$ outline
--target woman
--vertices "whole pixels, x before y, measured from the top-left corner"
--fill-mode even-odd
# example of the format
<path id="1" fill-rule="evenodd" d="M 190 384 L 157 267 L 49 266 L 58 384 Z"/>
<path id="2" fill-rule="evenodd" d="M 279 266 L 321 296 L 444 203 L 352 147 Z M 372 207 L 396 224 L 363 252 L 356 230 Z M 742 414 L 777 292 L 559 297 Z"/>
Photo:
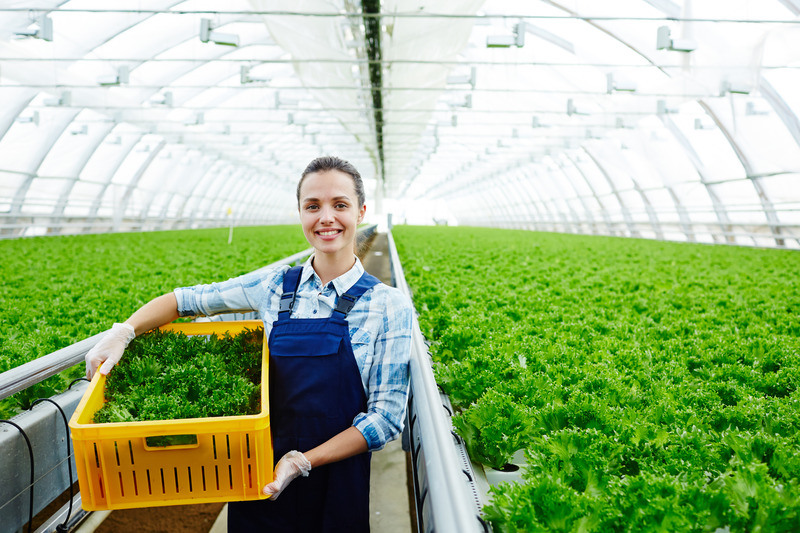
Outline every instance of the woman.
<path id="1" fill-rule="evenodd" d="M 229 531 L 369 531 L 369 452 L 380 449 L 401 432 L 407 398 L 412 306 L 402 294 L 366 273 L 354 253 L 358 226 L 366 211 L 362 179 L 354 166 L 336 157 L 321 157 L 308 164 L 296 188 L 302 230 L 315 252 L 302 267 L 284 267 L 261 274 L 249 274 L 220 283 L 178 289 L 146 303 L 123 324 L 115 324 L 108 334 L 86 355 L 87 377 L 97 370 L 107 375 L 134 336 L 184 316 L 208 315 L 236 311 L 258 311 L 269 334 L 271 426 L 275 458 L 274 480 L 262 489 L 270 499 L 229 504 Z"/>

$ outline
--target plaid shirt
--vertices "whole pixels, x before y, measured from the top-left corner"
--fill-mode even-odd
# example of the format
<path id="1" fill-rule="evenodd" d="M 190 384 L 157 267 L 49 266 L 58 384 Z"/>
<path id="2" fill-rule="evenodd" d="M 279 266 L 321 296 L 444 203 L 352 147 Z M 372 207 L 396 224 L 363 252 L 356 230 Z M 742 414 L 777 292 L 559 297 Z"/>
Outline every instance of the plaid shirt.
<path id="1" fill-rule="evenodd" d="M 409 372 L 408 366 L 411 346 L 412 304 L 398 289 L 380 283 L 364 294 L 347 316 L 352 346 L 367 399 L 367 412 L 358 414 L 352 423 L 365 437 L 370 451 L 379 450 L 402 431 L 408 394 Z M 243 275 L 224 282 L 174 289 L 180 316 L 209 316 L 222 313 L 257 311 L 264 324 L 267 336 L 277 318 L 284 276 L 290 267 L 286 266 L 272 270 Z M 338 297 L 355 284 L 365 271 L 359 259 L 349 271 L 324 286 L 312 266 L 310 257 L 304 265 L 296 300 L 291 316 L 297 318 L 326 318 L 332 314 Z"/>

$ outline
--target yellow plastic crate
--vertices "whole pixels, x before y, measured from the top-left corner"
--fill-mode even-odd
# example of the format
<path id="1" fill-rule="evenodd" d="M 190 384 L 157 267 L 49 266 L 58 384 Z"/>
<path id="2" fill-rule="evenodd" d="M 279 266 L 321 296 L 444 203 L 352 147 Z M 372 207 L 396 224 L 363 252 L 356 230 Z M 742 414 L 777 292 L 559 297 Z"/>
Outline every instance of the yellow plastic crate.
<path id="1" fill-rule="evenodd" d="M 273 479 L 273 459 L 268 400 L 268 352 L 266 338 L 263 343 L 261 389 L 261 413 L 254 415 L 139 422 L 94 424 L 91 419 L 104 403 L 105 376 L 97 372 L 68 424 L 71 430 L 83 508 L 90 511 L 173 505 L 264 499 L 261 488 Z M 166 325 L 160 329 L 183 332 L 188 335 L 233 334 L 263 326 L 262 321 L 236 321 L 230 322 L 179 323 Z M 159 446 L 153 437 L 170 436 L 184 444 Z"/>

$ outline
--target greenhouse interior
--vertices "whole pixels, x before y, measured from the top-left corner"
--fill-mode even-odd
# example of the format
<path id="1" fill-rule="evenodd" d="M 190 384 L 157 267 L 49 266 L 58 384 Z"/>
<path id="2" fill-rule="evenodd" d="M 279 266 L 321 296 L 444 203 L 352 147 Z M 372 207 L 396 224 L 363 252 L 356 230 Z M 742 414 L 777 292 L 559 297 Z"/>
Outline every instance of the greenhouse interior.
<path id="1" fill-rule="evenodd" d="M 373 532 L 790 532 L 800 527 L 800 0 L 116 0 L 5 0 L 0 5 L 0 315 L 0 532 L 232 531 L 244 503 L 269 507 L 261 486 L 278 479 L 278 445 L 269 423 L 268 397 L 278 392 L 260 376 L 281 357 L 268 355 L 280 319 L 257 306 L 183 307 L 180 289 L 256 275 L 261 282 L 301 264 L 314 274 L 293 292 L 276 280 L 273 294 L 293 295 L 290 313 L 304 283 L 319 282 L 319 306 L 351 318 L 347 350 L 357 363 L 372 419 L 389 420 L 378 402 L 386 337 L 403 337 L 384 361 L 402 361 L 401 423 L 375 444 L 361 428 L 367 460 L 369 526 Z M 254 412 L 137 419 L 148 400 L 113 400 L 114 373 L 86 372 L 91 358 L 129 316 L 168 293 L 179 299 L 174 317 L 212 314 L 146 334 L 130 324 L 131 379 L 140 384 L 173 363 L 133 359 L 148 339 L 174 329 L 200 350 L 246 327 L 256 327 L 252 365 L 264 369 L 247 385 Z M 392 297 L 368 310 L 387 324 L 410 309 L 406 328 L 358 339 L 357 317 L 336 303 L 349 293 L 317 265 L 345 238 L 359 246 L 348 266 L 375 277 L 372 296 L 350 306 Z M 353 204 L 321 201 L 314 216 L 300 194 L 332 175 L 343 176 Z M 211 385 L 151 395 L 192 401 L 246 385 Z M 336 236 L 306 228 L 314 217 L 347 222 Z M 309 164 L 330 155 L 351 165 L 311 172 Z M 125 412 L 105 423 L 91 418 L 104 403 Z M 324 531 L 357 531 L 340 523 L 326 523 Z"/>

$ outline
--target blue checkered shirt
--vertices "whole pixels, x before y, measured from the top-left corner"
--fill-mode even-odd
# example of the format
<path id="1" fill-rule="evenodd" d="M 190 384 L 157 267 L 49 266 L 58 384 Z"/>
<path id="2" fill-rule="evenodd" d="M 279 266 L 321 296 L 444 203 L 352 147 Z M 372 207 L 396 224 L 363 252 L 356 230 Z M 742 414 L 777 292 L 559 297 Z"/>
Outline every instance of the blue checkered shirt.
<path id="1" fill-rule="evenodd" d="M 364 435 L 370 451 L 379 450 L 402 431 L 408 394 L 412 317 L 412 303 L 397 289 L 380 283 L 364 294 L 347 316 L 352 346 L 367 399 L 367 412 L 358 414 L 352 423 Z M 222 313 L 257 311 L 264 324 L 267 336 L 277 318 L 284 276 L 290 267 L 286 266 L 272 270 L 248 274 L 222 282 L 175 289 L 180 316 L 209 316 Z M 358 258 L 352 269 L 324 286 L 312 266 L 310 257 L 304 265 L 296 300 L 291 316 L 297 318 L 327 318 L 333 313 L 338 297 L 355 284 L 365 271 Z"/>

